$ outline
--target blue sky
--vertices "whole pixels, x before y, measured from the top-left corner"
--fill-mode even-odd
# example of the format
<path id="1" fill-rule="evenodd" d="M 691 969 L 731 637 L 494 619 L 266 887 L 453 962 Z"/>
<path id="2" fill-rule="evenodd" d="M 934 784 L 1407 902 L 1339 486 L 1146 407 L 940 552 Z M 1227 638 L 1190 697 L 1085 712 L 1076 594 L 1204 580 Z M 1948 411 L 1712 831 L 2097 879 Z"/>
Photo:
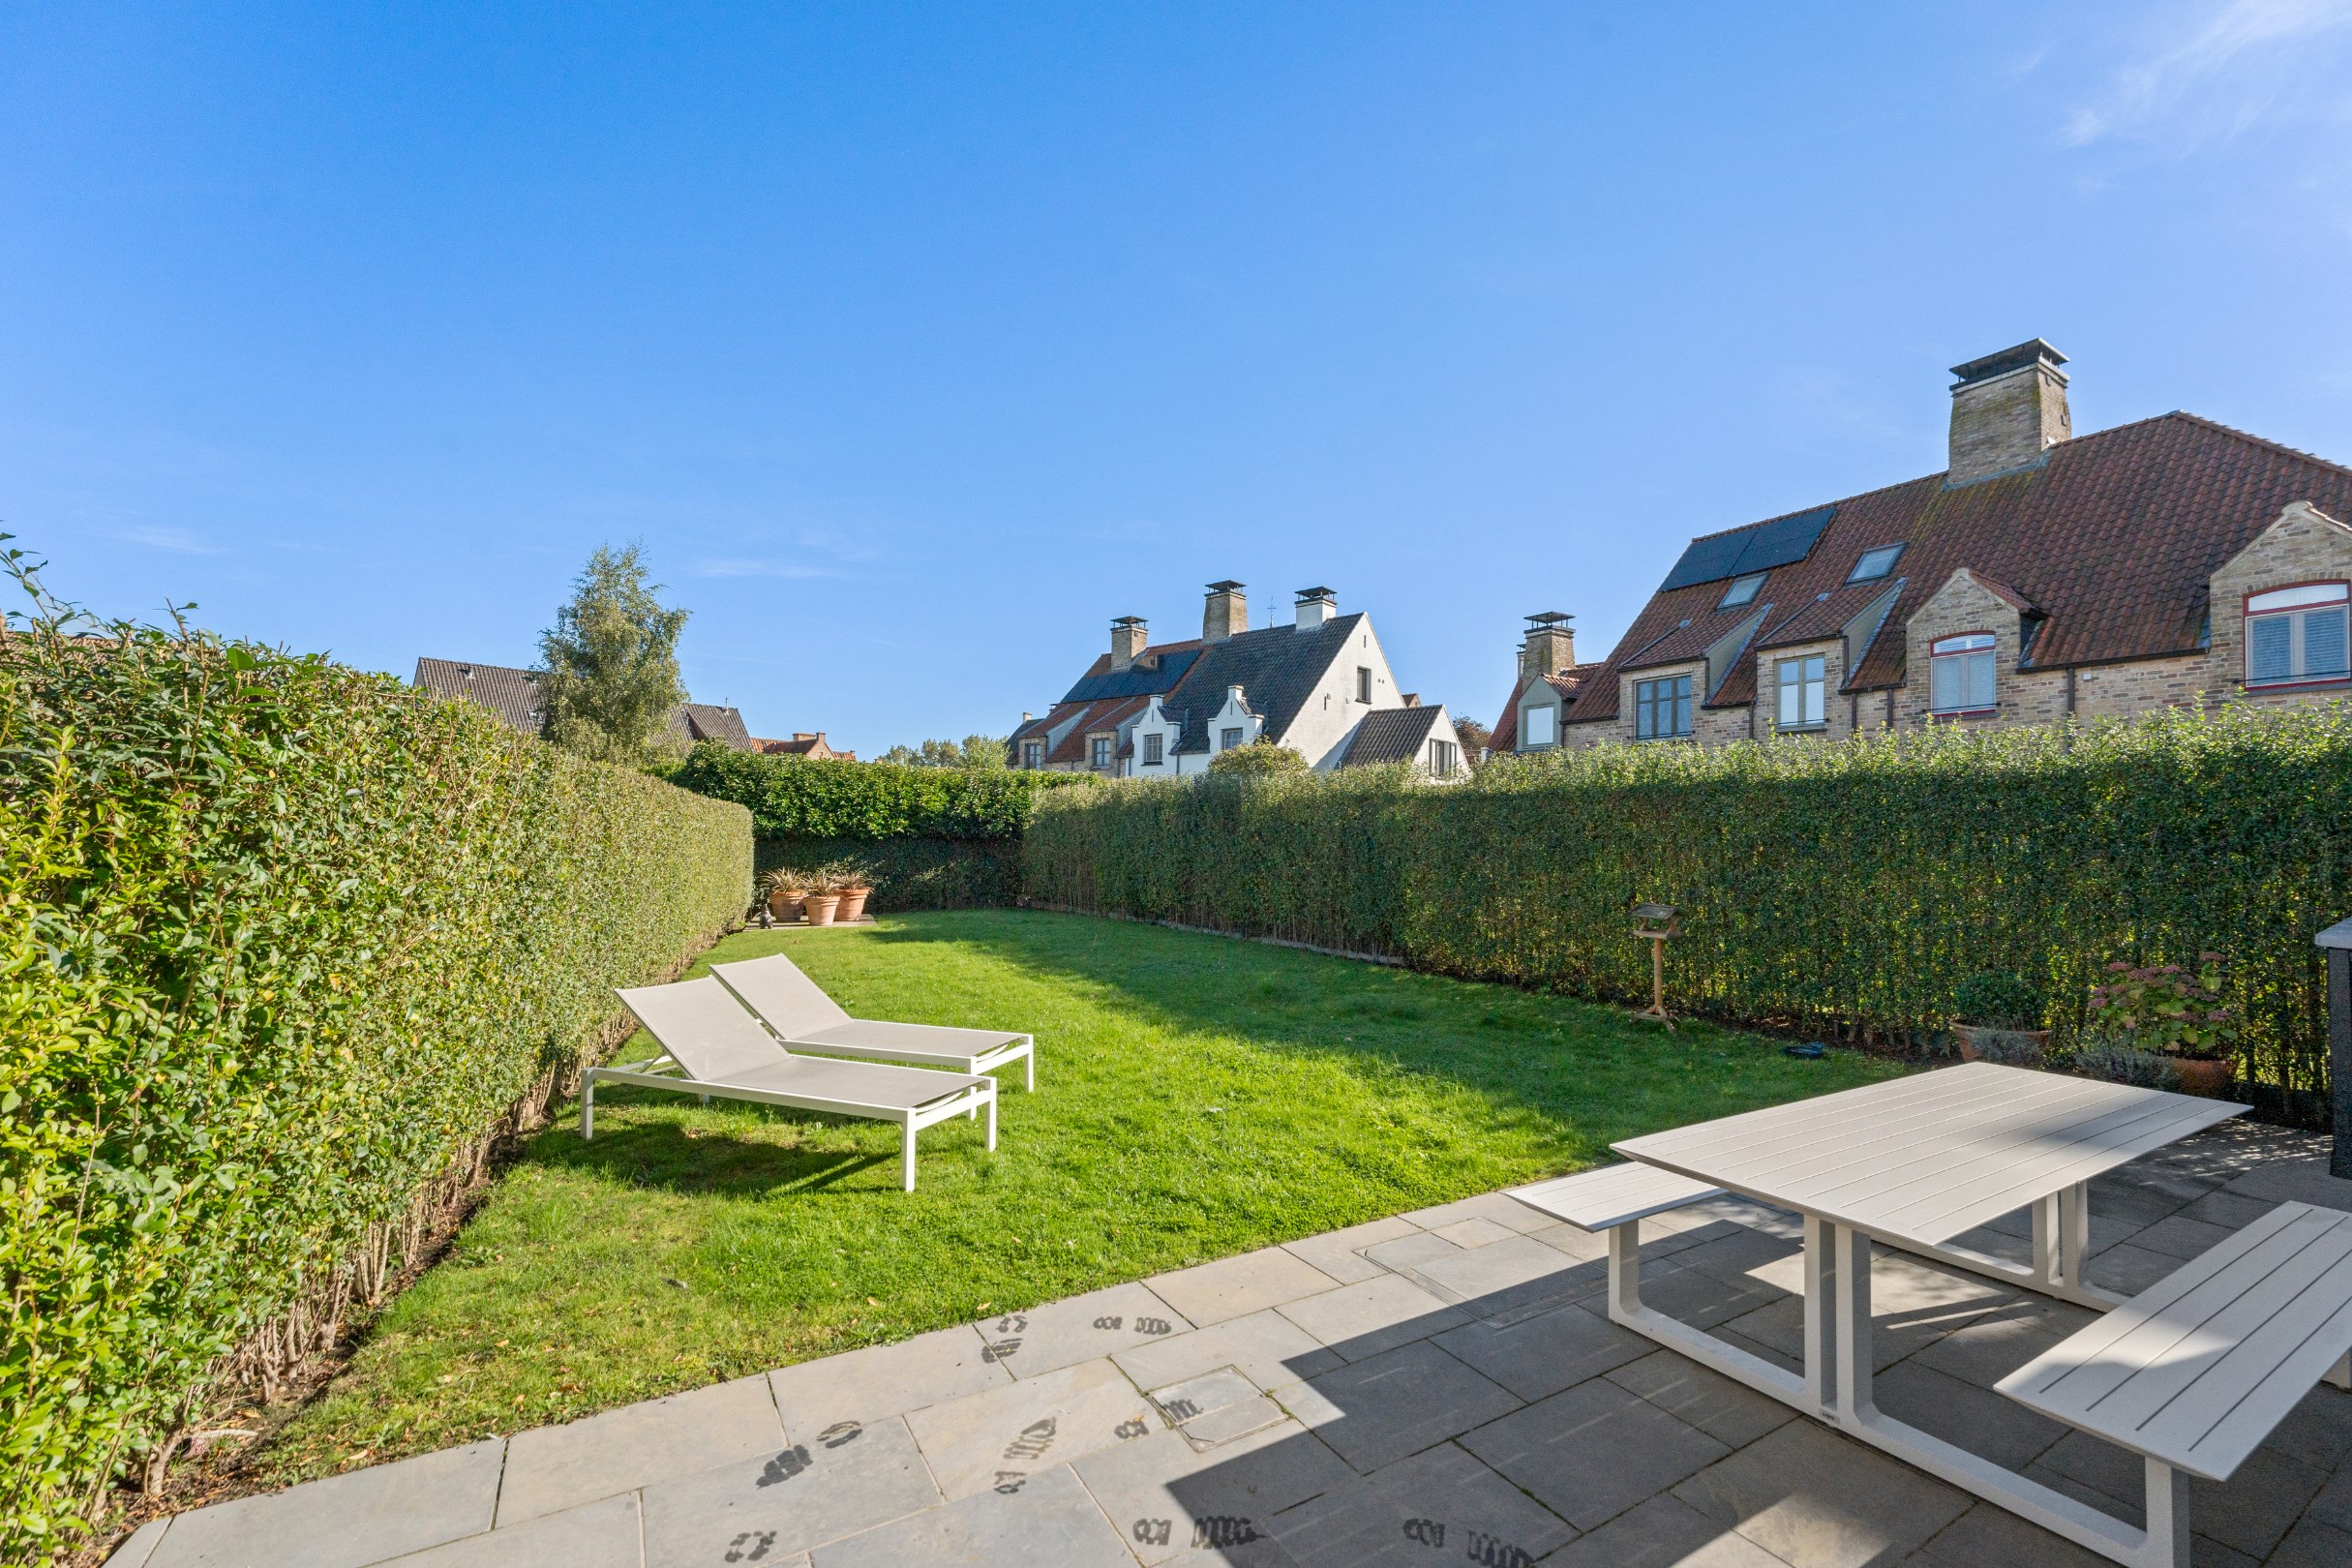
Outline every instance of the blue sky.
<path id="1" fill-rule="evenodd" d="M 639 538 L 690 621 L 681 651 L 695 696 L 741 705 L 756 734 L 816 729 L 860 748 L 1008 726 L 1057 697 L 1130 613 L 1166 638 L 1196 634 L 1203 582 L 1243 579 L 1260 624 L 1311 582 L 1373 614 L 1402 683 L 1492 721 L 1524 613 L 1573 612 L 1585 657 L 1604 653 L 1689 536 L 1942 468 L 1948 365 L 2038 334 L 2070 354 L 2078 432 L 2181 407 L 2352 462 L 2352 5 L 2293 0 L 2054 6 L 1240 5 L 355 8 L 281 6 L 12 6 L 0 20 L 0 525 L 50 561 L 53 588 L 111 615 L 195 599 L 204 624 L 407 675 L 418 653 L 520 665 L 596 542 Z"/>

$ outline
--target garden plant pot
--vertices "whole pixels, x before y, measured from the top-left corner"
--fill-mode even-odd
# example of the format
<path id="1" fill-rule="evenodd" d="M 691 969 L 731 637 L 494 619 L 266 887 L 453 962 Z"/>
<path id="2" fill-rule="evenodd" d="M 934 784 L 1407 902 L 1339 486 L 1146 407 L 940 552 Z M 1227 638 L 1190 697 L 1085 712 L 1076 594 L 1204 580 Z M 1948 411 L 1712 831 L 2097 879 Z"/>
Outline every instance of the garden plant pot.
<path id="1" fill-rule="evenodd" d="M 1976 1043 L 1976 1034 L 1985 1026 L 1963 1024 L 1953 1025 L 1953 1033 L 1957 1049 L 1962 1061 L 1971 1063 L 1985 1060 Z M 2033 1041 L 2037 1049 L 2046 1050 L 2049 1030 L 1993 1031 L 2020 1036 Z"/>
<path id="2" fill-rule="evenodd" d="M 838 895 L 811 893 L 805 898 L 805 913 L 808 923 L 812 925 L 829 925 L 834 922 L 836 913 L 840 900 Z"/>
<path id="3" fill-rule="evenodd" d="M 2170 1063 L 2180 1077 L 2183 1093 L 2208 1098 L 2222 1098 L 2230 1092 L 2234 1076 L 2234 1062 L 2228 1059 L 2207 1060 L 2175 1056 Z"/>
<path id="4" fill-rule="evenodd" d="M 804 894 L 778 889 L 769 893 L 769 907 L 772 917 L 778 920 L 789 922 L 799 919 L 803 916 Z"/>
<path id="5" fill-rule="evenodd" d="M 871 891 L 871 888 L 859 888 L 844 890 L 839 896 L 840 900 L 835 919 L 842 922 L 854 921 L 861 918 L 866 901 Z"/>

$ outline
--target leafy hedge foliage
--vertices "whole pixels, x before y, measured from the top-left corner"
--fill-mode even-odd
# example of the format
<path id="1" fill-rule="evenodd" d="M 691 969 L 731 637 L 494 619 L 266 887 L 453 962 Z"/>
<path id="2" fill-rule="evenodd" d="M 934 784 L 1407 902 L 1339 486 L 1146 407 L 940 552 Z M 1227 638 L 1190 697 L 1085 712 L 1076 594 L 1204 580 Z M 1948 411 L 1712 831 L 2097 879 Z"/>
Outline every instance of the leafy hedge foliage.
<path id="1" fill-rule="evenodd" d="M 973 769 L 838 761 L 735 751 L 718 742 L 704 742 L 670 778 L 678 786 L 743 805 L 752 812 L 757 835 L 763 839 L 826 838 L 877 842 L 890 839 L 1012 840 L 1021 837 L 1040 794 L 1057 787 L 1094 782 L 1091 775 L 1006 769 Z"/>
<path id="2" fill-rule="evenodd" d="M 2288 1093 L 2322 1089 L 2326 1073 L 2323 969 L 2311 935 L 2352 909 L 2352 707 L 2332 704 L 2294 709 L 2176 713 L 2084 728 L 1969 733 L 1947 729 L 1830 745 L 1791 739 L 1704 752 L 1687 746 L 1613 746 L 1484 768 L 1472 783 L 1441 790 L 1354 777 L 1132 783 L 1043 800 L 1025 843 L 1025 887 L 1031 899 L 1395 954 L 1419 967 L 1627 1000 L 1646 998 L 1648 947 L 1629 936 L 1631 900 L 1676 904 L 1684 932 L 1667 959 L 1672 1003 L 1727 1019 L 1855 1037 L 1915 1040 L 1954 1021 L 1954 987 L 1975 971 L 2013 970 L 2048 999 L 2052 1024 L 2074 1029 L 2109 959 L 2193 964 L 2201 950 L 2223 954 L 2225 1000 L 2242 1012 L 2241 1075 Z"/>
<path id="3" fill-rule="evenodd" d="M 88 1522 L 109 1479 L 143 1455 L 154 1462 L 223 1380 L 278 1375 L 327 1342 L 346 1303 L 380 1293 L 390 1257 L 415 1246 L 419 1194 L 483 1158 L 490 1132 L 578 1063 L 618 1010 L 608 988 L 659 977 L 741 915 L 750 891 L 747 812 L 516 736 L 484 709 L 437 702 L 380 677 L 204 637 L 116 625 L 102 636 L 66 637 L 54 610 L 0 638 L 0 1561 L 27 1561 Z"/>
<path id="4" fill-rule="evenodd" d="M 874 881 L 867 913 L 916 909 L 1012 907 L 1020 896 L 1021 858 L 1017 840 L 948 839 L 917 837 L 872 841 L 852 839 L 796 837 L 754 840 L 755 865 L 759 872 L 782 868 L 810 874 L 827 865 L 851 860 L 866 868 Z"/>

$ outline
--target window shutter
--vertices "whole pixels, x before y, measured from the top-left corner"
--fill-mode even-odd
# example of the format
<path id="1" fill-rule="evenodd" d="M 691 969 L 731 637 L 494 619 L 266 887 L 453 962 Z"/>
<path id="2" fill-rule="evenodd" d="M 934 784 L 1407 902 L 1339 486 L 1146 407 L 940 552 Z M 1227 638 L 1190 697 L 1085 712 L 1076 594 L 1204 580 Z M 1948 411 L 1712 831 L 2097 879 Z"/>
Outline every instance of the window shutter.
<path id="1" fill-rule="evenodd" d="M 2315 677 L 2352 673 L 2347 660 L 2347 610 L 2338 608 L 2311 611 L 2299 618 L 2303 623 L 2304 655 L 2300 675 Z"/>
<path id="2" fill-rule="evenodd" d="M 2247 622 L 2247 680 L 2254 682 L 2282 680 L 2292 678 L 2291 643 L 2291 616 L 2268 616 Z"/>

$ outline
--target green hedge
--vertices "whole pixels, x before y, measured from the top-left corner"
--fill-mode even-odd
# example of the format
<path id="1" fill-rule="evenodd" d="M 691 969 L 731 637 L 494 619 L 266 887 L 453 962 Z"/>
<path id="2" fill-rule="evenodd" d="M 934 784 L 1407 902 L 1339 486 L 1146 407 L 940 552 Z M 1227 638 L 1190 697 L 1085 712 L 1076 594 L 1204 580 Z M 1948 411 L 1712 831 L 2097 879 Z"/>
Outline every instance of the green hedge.
<path id="1" fill-rule="evenodd" d="M 349 1304 L 377 1297 L 422 1236 L 427 1208 L 478 1173 L 495 1133 L 531 1116 L 617 1018 L 610 988 L 665 975 L 743 912 L 752 856 L 747 812 L 619 769 L 582 763 L 511 732 L 485 709 L 436 702 L 388 678 L 194 635 L 118 626 L 103 635 L 62 636 L 53 610 L 0 639 L 0 1263 L 9 1313 L 0 1330 L 0 1561 L 41 1556 L 93 1517 L 110 1478 L 159 1460 L 207 1399 L 249 1379 L 273 1387 L 326 1344 Z"/>
<path id="2" fill-rule="evenodd" d="M 2310 936 L 2352 908 L 2352 706 L 2331 704 L 2295 709 L 2168 714 L 2083 728 L 1968 733 L 1952 729 L 1828 745 L 1792 740 L 1704 751 L 1685 746 L 1613 746 L 1490 767 L 1464 787 L 1416 787 L 1395 778 L 1136 783 L 1043 801 L 1025 842 L 1025 889 L 1035 901 L 1200 923 L 1400 956 L 1418 967 L 1623 1000 L 1646 999 L 1649 950 L 1629 935 L 1628 904 L 1639 897 L 1679 905 L 1684 934 L 1669 954 L 1670 999 L 1721 1019 L 1911 1043 L 1952 1022 L 1952 989 L 1972 971 L 2010 968 L 2036 980 L 2061 1029 L 2078 1024 L 2089 989 L 2109 959 L 2189 962 L 2203 950 L 2225 955 L 2229 1000 L 2246 1011 L 2242 1073 L 2285 1093 L 2325 1085 L 2324 971 Z"/>
<path id="3" fill-rule="evenodd" d="M 718 742 L 703 742 L 671 777 L 677 785 L 748 807 L 760 838 L 831 838 L 870 842 L 906 837 L 955 840 L 1014 840 L 1022 835 L 1039 796 L 1056 787 L 1093 782 L 1091 775 L 1007 769 L 962 769 L 825 760 L 735 751 Z"/>
<path id="4" fill-rule="evenodd" d="M 848 859 L 868 867 L 874 879 L 868 913 L 903 910 L 1011 907 L 1020 897 L 1021 858 L 1018 840 L 911 837 L 873 841 L 840 838 L 759 838 L 754 845 L 756 870 L 789 869 L 807 873 Z"/>

